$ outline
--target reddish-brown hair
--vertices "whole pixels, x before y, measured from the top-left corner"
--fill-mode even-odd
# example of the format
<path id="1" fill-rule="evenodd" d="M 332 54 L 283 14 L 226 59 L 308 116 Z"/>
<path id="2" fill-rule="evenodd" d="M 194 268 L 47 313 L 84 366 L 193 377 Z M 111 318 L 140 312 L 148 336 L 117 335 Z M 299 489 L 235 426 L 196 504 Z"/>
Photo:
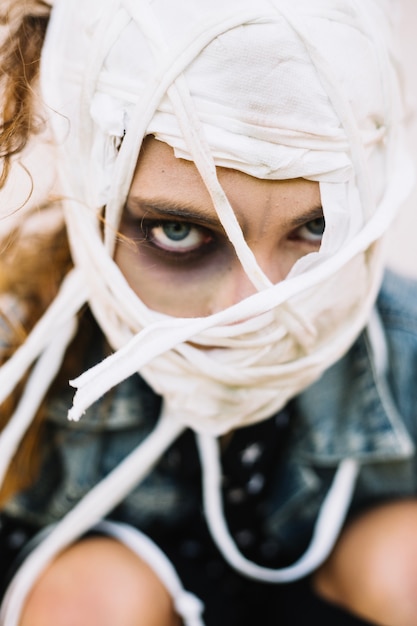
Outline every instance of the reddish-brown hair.
<path id="1" fill-rule="evenodd" d="M 3 40 L 0 49 L 0 83 L 2 107 L 2 116 L 0 128 L 0 155 L 3 167 L 0 177 L 0 186 L 4 184 L 9 171 L 11 157 L 22 150 L 33 133 L 37 131 L 40 122 L 34 112 L 34 86 L 38 75 L 40 55 L 48 21 L 49 6 L 40 0 L 13 0 L 5 3 L 0 11 L 0 24 L 2 28 Z"/>
<path id="2" fill-rule="evenodd" d="M 3 0 L 0 16 L 2 43 L 0 49 L 0 94 L 2 117 L 0 121 L 0 155 L 2 166 L 0 177 L 0 187 L 4 184 L 10 172 L 10 166 L 13 156 L 20 152 L 41 127 L 42 123 L 36 112 L 36 82 L 38 77 L 40 56 L 49 17 L 49 6 L 41 0 Z M 0 364 L 4 363 L 23 342 L 30 331 L 55 296 L 64 275 L 71 265 L 65 231 L 45 235 L 31 236 L 29 241 L 17 230 L 6 237 L 8 242 L 2 241 L 0 249 L 0 293 L 9 294 L 19 302 L 23 312 L 22 319 L 6 318 L 6 314 L 0 312 Z M 10 496 L 27 486 L 33 479 L 37 462 L 40 426 L 44 412 L 41 407 L 14 459 L 0 493 L 0 503 L 5 502 Z M 4 427 L 18 402 L 25 380 L 0 407 L 0 427 Z"/>

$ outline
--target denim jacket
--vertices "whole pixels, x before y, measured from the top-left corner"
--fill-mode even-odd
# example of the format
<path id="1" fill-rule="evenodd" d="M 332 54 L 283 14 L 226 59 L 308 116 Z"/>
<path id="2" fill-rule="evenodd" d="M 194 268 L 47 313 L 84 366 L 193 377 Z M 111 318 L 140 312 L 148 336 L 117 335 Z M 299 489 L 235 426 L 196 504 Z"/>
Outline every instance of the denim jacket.
<path id="1" fill-rule="evenodd" d="M 417 386 L 415 380 L 417 369 L 417 283 L 387 272 L 377 303 L 387 342 L 389 365 L 386 377 L 382 379 L 376 371 L 365 330 L 346 355 L 292 402 L 290 435 L 281 461 L 271 477 L 263 508 L 264 531 L 277 543 L 295 549 L 304 549 L 321 505 L 340 461 L 347 457 L 359 459 L 361 467 L 351 507 L 352 513 L 379 500 L 411 496 L 417 489 L 415 443 L 417 436 Z M 44 459 L 40 477 L 31 489 L 12 500 L 5 509 L 6 514 L 41 526 L 58 520 L 125 456 L 146 437 L 156 423 L 161 401 L 140 377 L 135 376 L 122 383 L 114 392 L 91 407 L 79 423 L 68 422 L 66 416 L 72 396 L 55 398 L 49 403 L 45 439 Z M 198 504 L 199 494 L 185 477 L 175 472 L 175 455 L 171 449 L 145 480 L 118 507 L 117 517 L 146 531 L 156 524 L 160 527 L 179 525 L 190 510 Z"/>

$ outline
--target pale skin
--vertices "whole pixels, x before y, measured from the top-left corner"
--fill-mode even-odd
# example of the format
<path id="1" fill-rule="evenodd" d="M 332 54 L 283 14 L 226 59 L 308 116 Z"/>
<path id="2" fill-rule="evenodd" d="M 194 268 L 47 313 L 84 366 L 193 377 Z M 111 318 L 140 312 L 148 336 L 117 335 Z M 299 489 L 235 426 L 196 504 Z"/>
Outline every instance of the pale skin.
<path id="1" fill-rule="evenodd" d="M 228 307 L 253 293 L 254 289 L 240 265 L 220 223 L 207 191 L 193 163 L 176 158 L 171 147 L 148 137 L 139 160 L 120 228 L 121 236 L 116 250 L 115 259 L 131 286 L 150 308 L 171 315 L 185 317 L 205 316 Z M 178 626 L 180 622 L 169 594 L 153 571 L 141 559 L 115 540 L 101 537 L 83 540 L 71 546 L 55 559 L 38 580 L 27 600 L 19 626 Z M 381 626 L 417 626 L 417 504 L 411 500 L 382 506 L 360 517 L 345 529 L 329 559 L 312 578 L 314 589 L 323 597 Z M 238 219 L 246 240 L 266 275 L 274 282 L 284 279 L 296 261 L 304 255 L 318 250 L 324 226 L 318 183 L 299 179 L 284 182 L 259 180 L 237 171 L 218 168 L 218 176 Z"/>
<path id="2" fill-rule="evenodd" d="M 413 500 L 405 500 L 382 505 L 364 514 L 347 526 L 328 560 L 313 577 L 313 585 L 318 593 L 328 600 L 379 626 L 417 626 L 417 503 Z"/>
<path id="3" fill-rule="evenodd" d="M 116 250 L 116 261 L 134 290 L 151 309 L 179 317 L 205 316 L 214 313 L 243 299 L 255 291 L 242 268 L 231 245 L 224 232 L 205 186 L 193 162 L 175 158 L 173 151 L 168 145 L 148 137 L 137 167 L 120 229 L 131 243 L 121 243 Z M 269 181 L 257 179 L 240 172 L 218 167 L 218 178 L 233 208 L 248 244 L 254 253 L 261 268 L 274 284 L 283 279 L 297 260 L 308 253 L 318 250 L 324 226 L 318 183 L 300 179 L 288 181 Z"/>
<path id="4" fill-rule="evenodd" d="M 180 626 L 180 621 L 174 610 L 171 597 L 154 572 L 127 547 L 115 540 L 103 537 L 96 537 L 80 541 L 59 555 L 38 580 L 31 592 L 22 615 L 21 626 Z"/>

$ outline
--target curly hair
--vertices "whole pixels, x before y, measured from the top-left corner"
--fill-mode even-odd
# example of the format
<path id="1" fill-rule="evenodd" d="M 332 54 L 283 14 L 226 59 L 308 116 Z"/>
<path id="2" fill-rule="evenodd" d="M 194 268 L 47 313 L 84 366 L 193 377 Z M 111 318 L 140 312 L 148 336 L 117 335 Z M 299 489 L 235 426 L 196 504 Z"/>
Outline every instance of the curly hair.
<path id="1" fill-rule="evenodd" d="M 40 57 L 49 17 L 50 6 L 41 0 L 3 0 L 0 10 L 0 95 L 2 115 L 0 122 L 0 156 L 2 167 L 0 174 L 0 188 L 4 185 L 11 170 L 11 162 L 14 156 L 22 151 L 33 136 L 42 129 L 43 122 L 37 113 L 36 102 L 36 83 L 38 78 Z M 0 294 L 7 294 L 6 299 L 18 302 L 23 314 L 17 316 L 0 310 L 0 365 L 5 362 L 24 341 L 28 334 L 55 296 L 64 275 L 71 266 L 70 254 L 64 228 L 57 232 L 41 234 L 28 238 L 18 229 L 9 235 L 0 250 Z M 41 407 L 33 424 L 29 429 L 12 463 L 0 492 L 0 503 L 4 503 L 15 493 L 27 487 L 33 480 L 38 462 L 40 429 L 44 412 Z M 0 428 L 4 427 L 16 407 L 25 383 L 24 379 L 0 408 Z"/>
<path id="2" fill-rule="evenodd" d="M 2 118 L 0 128 L 0 158 L 2 158 L 3 168 L 0 174 L 0 187 L 4 185 L 10 169 L 10 161 L 12 156 L 22 151 L 31 136 L 36 133 L 41 123 L 34 113 L 34 85 L 38 76 L 40 55 L 49 17 L 50 7 L 41 0 L 6 0 L 0 11 L 0 25 L 3 31 L 3 40 L 0 50 L 0 61 L 1 73 L 0 86 L 2 97 Z"/>

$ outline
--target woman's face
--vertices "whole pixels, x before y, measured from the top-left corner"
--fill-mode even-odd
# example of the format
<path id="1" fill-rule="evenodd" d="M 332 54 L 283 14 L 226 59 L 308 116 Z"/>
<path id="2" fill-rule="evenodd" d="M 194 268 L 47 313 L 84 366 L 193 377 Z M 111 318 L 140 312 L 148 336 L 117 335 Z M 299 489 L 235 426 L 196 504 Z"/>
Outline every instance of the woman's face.
<path id="1" fill-rule="evenodd" d="M 207 190 L 194 164 L 175 157 L 173 150 L 167 145 L 148 136 L 141 152 L 120 227 L 122 236 L 117 245 L 115 259 L 132 288 L 149 308 L 167 314 L 179 317 L 205 316 L 223 309 L 254 293 L 255 289 L 247 277 L 219 220 Z M 281 281 L 300 257 L 319 249 L 324 226 L 318 183 L 301 179 L 278 181 L 261 180 L 232 169 L 217 168 L 219 180 L 237 217 L 247 243 L 254 253 L 261 268 L 273 283 Z"/>

